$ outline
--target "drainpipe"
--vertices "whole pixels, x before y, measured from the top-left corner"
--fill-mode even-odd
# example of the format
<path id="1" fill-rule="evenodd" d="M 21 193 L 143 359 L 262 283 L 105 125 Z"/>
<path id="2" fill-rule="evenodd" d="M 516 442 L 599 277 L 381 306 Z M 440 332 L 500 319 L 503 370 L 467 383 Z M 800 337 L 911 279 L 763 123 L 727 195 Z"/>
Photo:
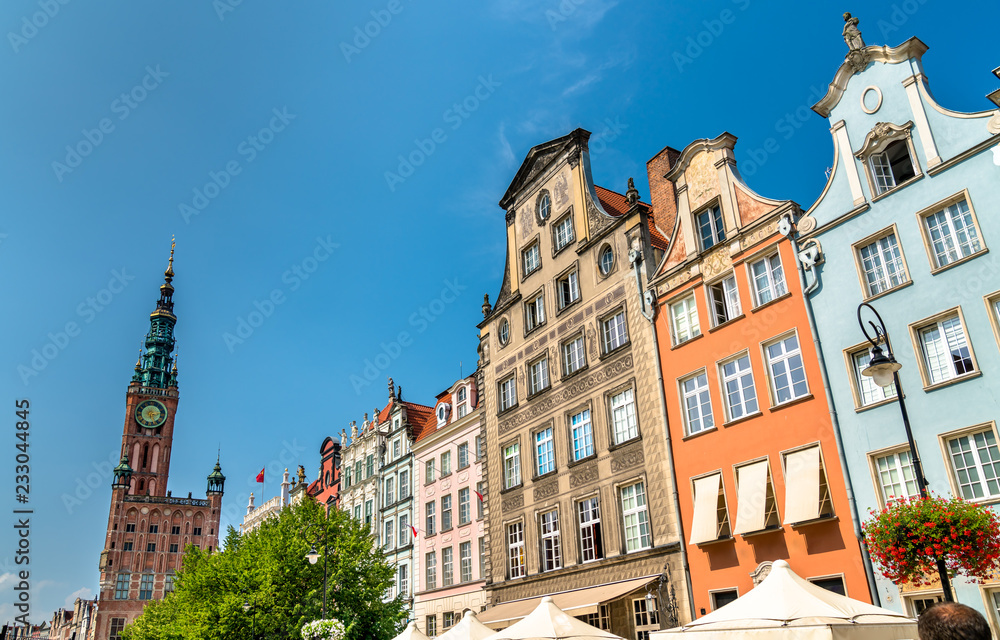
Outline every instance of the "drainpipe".
<path id="1" fill-rule="evenodd" d="M 643 291 L 640 274 L 640 267 L 643 260 L 642 252 L 636 248 L 629 250 L 629 260 L 633 267 L 636 279 L 637 289 L 640 297 L 641 313 L 648 321 L 652 331 L 653 351 L 656 369 L 661 418 L 664 428 L 666 443 L 666 450 L 672 486 L 672 499 L 679 536 L 680 558 L 684 574 L 690 618 L 693 622 L 696 618 L 692 584 L 687 552 L 681 511 L 679 505 L 679 493 L 670 432 L 668 426 L 663 374 L 659 354 L 657 335 L 655 324 L 655 290 Z M 647 311 L 647 301 L 649 306 Z"/>
<path id="2" fill-rule="evenodd" d="M 863 539 L 856 501 L 842 440 L 837 413 L 834 403 L 827 369 L 811 303 L 810 295 L 819 287 L 819 274 L 814 268 L 816 262 L 819 258 L 819 248 L 817 243 L 807 246 L 806 250 L 815 249 L 809 258 L 810 264 L 807 268 L 800 256 L 795 224 L 789 215 L 789 229 L 786 235 L 790 241 L 798 262 L 798 273 L 810 329 L 812 335 L 837 447 L 837 451 L 843 474 L 854 533 L 859 543 L 866 577 L 873 602 L 877 606 L 881 606 L 879 593 L 869 553 Z M 807 284 L 806 269 L 813 272 L 814 278 L 812 283 Z"/>

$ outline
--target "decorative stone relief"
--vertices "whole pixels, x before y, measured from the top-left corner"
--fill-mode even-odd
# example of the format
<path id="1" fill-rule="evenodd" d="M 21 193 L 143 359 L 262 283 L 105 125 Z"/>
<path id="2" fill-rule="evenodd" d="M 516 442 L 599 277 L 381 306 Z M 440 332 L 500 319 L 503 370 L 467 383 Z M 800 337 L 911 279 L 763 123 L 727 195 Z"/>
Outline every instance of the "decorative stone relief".
<path id="1" fill-rule="evenodd" d="M 756 569 L 749 574 L 751 577 L 755 587 L 767 577 L 771 571 L 772 563 L 771 561 L 764 561 L 759 564 Z"/>
<path id="2" fill-rule="evenodd" d="M 570 475 L 570 488 L 576 488 L 588 484 L 595 481 L 599 478 L 599 474 L 598 467 L 596 462 L 592 462 L 579 468 Z"/>
<path id="3" fill-rule="evenodd" d="M 533 219 L 534 217 L 531 213 L 528 205 L 525 205 L 518 214 L 521 219 L 521 230 L 522 240 L 527 240 L 533 229 Z"/>
<path id="4" fill-rule="evenodd" d="M 741 243 L 744 250 L 773 235 L 777 230 L 778 220 L 774 220 L 769 224 L 756 230 L 752 233 L 742 238 Z"/>
<path id="5" fill-rule="evenodd" d="M 1000 133 L 1000 111 L 997 111 L 988 122 L 987 125 L 988 132 L 994 135 Z"/>
<path id="6" fill-rule="evenodd" d="M 556 208 L 561 209 L 569 203 L 569 184 L 565 173 L 561 172 L 556 179 L 554 184 L 553 191 L 554 199 Z"/>
<path id="7" fill-rule="evenodd" d="M 611 226 L 615 222 L 615 218 L 600 212 L 592 200 L 588 191 L 587 198 L 587 206 L 589 233 L 590 238 L 594 237 L 604 230 Z"/>
<path id="8" fill-rule="evenodd" d="M 611 470 L 615 473 L 640 465 L 644 462 L 644 455 L 641 446 L 632 446 L 615 454 L 611 460 Z"/>
<path id="9" fill-rule="evenodd" d="M 796 224 L 798 232 L 807 234 L 810 233 L 817 228 L 818 222 L 811 216 L 806 215 L 800 218 Z"/>
<path id="10" fill-rule="evenodd" d="M 727 246 L 721 246 L 720 248 L 712 252 L 703 260 L 702 267 L 702 272 L 705 279 L 710 279 L 724 272 L 732 267 L 732 260 Z"/>
<path id="11" fill-rule="evenodd" d="M 524 499 L 523 494 L 519 494 L 501 501 L 501 510 L 505 513 L 512 510 L 522 508 L 524 503 Z"/>
<path id="12" fill-rule="evenodd" d="M 668 279 L 667 283 L 666 290 L 660 293 L 664 293 L 677 287 L 692 278 L 697 273 L 693 264 L 692 266 Z"/>
<path id="13" fill-rule="evenodd" d="M 533 492 L 533 496 L 535 500 L 542 500 L 553 496 L 558 493 L 558 480 L 553 480 L 551 481 L 534 487 Z"/>
<path id="14" fill-rule="evenodd" d="M 593 323 L 588 323 L 586 329 L 587 340 L 590 344 L 590 354 L 591 362 L 597 362 L 599 357 L 598 348 L 597 332 L 596 331 Z"/>

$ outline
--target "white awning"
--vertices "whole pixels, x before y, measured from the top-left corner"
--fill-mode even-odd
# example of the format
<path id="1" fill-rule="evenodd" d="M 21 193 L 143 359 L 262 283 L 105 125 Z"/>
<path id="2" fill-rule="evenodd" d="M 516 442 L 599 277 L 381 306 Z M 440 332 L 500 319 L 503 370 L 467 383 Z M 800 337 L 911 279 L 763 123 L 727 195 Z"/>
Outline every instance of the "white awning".
<path id="1" fill-rule="evenodd" d="M 694 480 L 694 514 L 692 520 L 692 527 L 690 544 L 698 544 L 718 539 L 718 501 L 721 479 L 721 474 L 717 473 Z"/>
<path id="2" fill-rule="evenodd" d="M 598 612 L 600 604 L 616 600 L 627 594 L 642 588 L 658 576 L 647 577 L 552 594 L 551 598 L 558 607 L 570 615 L 575 616 Z M 535 610 L 542 600 L 542 596 L 495 604 L 478 615 L 479 621 L 493 628 L 501 628 L 527 616 Z"/>
<path id="3" fill-rule="evenodd" d="M 820 515 L 820 452 L 818 445 L 788 454 L 785 458 L 785 513 L 784 524 L 790 524 L 817 519 Z"/>
<path id="4" fill-rule="evenodd" d="M 768 467 L 766 459 L 741 467 L 737 471 L 738 493 L 737 515 L 734 533 L 739 534 L 757 531 L 764 529 L 766 518 L 766 502 L 768 475 Z"/>

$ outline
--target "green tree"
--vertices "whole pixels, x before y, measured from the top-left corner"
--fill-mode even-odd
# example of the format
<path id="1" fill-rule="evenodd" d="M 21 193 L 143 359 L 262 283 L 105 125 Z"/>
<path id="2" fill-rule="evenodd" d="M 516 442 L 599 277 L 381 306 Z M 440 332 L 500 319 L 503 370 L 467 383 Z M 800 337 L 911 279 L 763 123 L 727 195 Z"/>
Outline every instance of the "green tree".
<path id="1" fill-rule="evenodd" d="M 140 617 L 125 630 L 129 640 L 245 640 L 251 637 L 251 626 L 259 638 L 299 638 L 302 625 L 320 618 L 323 595 L 323 559 L 311 566 L 305 558 L 315 537 L 328 541 L 328 592 L 327 617 L 341 620 L 348 629 L 347 640 L 388 640 L 401 631 L 407 615 L 400 599 L 382 602 L 393 580 L 393 568 L 388 565 L 365 527 L 337 508 L 326 514 L 325 507 L 310 499 L 282 510 L 277 517 L 266 520 L 259 529 L 242 536 L 230 526 L 221 550 L 211 554 L 192 546 L 186 549 L 182 567 L 177 573 L 174 592 L 161 601 L 149 603 Z M 244 603 L 251 604 L 251 612 L 244 611 Z M 322 541 L 316 547 L 322 553 Z"/>

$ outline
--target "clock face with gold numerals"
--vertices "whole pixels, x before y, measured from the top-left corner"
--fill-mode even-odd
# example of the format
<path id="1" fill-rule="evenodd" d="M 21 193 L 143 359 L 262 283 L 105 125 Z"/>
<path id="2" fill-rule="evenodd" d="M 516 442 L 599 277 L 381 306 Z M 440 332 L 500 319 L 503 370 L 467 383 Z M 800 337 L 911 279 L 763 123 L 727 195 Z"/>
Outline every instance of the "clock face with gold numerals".
<path id="1" fill-rule="evenodd" d="M 138 404 L 135 411 L 136 420 L 140 426 L 148 428 L 156 428 L 161 426 L 165 421 L 167 417 L 167 409 L 163 404 L 155 400 L 149 399 Z"/>

